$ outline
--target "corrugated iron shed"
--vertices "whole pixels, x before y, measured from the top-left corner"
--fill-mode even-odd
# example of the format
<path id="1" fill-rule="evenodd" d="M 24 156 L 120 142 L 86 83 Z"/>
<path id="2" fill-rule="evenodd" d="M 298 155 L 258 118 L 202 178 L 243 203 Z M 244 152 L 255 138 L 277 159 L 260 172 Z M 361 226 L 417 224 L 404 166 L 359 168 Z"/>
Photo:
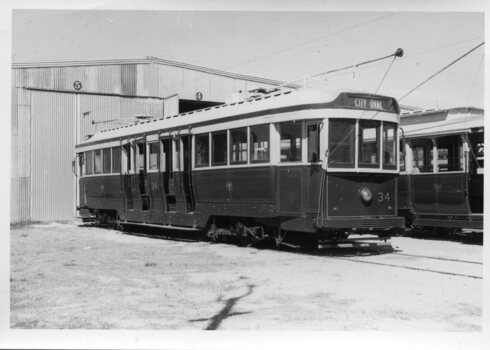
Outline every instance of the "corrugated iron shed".
<path id="1" fill-rule="evenodd" d="M 180 109 L 190 110 L 206 103 L 210 105 L 225 102 L 233 93 L 246 91 L 260 87 L 270 89 L 282 84 L 283 82 L 222 71 L 194 65 L 151 57 L 140 59 L 130 59 L 79 61 L 60 61 L 13 63 L 12 68 L 12 125 L 11 222 L 54 220 L 69 220 L 74 217 L 76 189 L 71 163 L 75 155 L 74 146 L 86 136 L 108 127 L 116 127 L 134 120 L 134 116 L 140 114 L 162 117 L 178 113 Z M 293 90 L 297 86 L 285 86 Z"/>

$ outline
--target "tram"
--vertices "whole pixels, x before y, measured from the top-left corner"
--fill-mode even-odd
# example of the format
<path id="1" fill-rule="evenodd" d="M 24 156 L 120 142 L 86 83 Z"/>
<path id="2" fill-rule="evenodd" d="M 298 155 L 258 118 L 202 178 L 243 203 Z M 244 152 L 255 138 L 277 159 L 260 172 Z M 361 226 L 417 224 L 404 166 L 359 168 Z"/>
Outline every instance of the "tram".
<path id="1" fill-rule="evenodd" d="M 425 229 L 446 231 L 466 229 L 483 230 L 483 192 L 484 160 L 484 125 L 483 110 L 475 108 L 458 108 L 401 114 L 401 128 L 403 132 L 404 151 L 401 157 L 401 172 L 399 182 L 399 205 L 400 215 L 406 218 L 407 226 Z"/>
<path id="2" fill-rule="evenodd" d="M 79 210 L 103 222 L 116 225 L 136 224 L 199 232 L 211 240 L 232 236 L 249 245 L 264 239 L 275 239 L 277 244 L 289 242 L 316 242 L 320 239 L 342 239 L 353 233 L 368 233 L 383 237 L 390 236 L 391 229 L 404 226 L 404 219 L 398 216 L 397 181 L 399 173 L 399 106 L 394 98 L 370 94 L 305 88 L 292 91 L 266 93 L 256 97 L 163 118 L 136 122 L 132 124 L 102 131 L 76 146 L 79 182 Z"/>

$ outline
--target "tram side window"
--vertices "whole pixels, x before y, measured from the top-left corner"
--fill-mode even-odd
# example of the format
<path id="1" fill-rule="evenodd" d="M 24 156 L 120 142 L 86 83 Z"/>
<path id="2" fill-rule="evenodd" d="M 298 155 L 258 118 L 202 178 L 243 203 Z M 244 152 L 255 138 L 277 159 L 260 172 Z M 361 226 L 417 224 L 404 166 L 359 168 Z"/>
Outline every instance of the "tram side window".
<path id="1" fill-rule="evenodd" d="M 210 134 L 206 133 L 204 134 L 196 135 L 195 138 L 195 167 L 205 167 L 209 166 L 209 135 Z"/>
<path id="2" fill-rule="evenodd" d="M 88 175 L 92 174 L 93 162 L 93 151 L 88 151 L 86 152 L 85 153 L 85 174 Z"/>
<path id="3" fill-rule="evenodd" d="M 132 165 L 131 152 L 131 148 L 129 144 L 123 146 L 122 151 L 121 163 L 122 169 L 123 174 L 128 174 L 131 170 L 132 168 L 131 163 Z"/>
<path id="4" fill-rule="evenodd" d="M 280 143 L 280 147 L 281 151 L 280 156 L 281 162 L 292 161 L 301 161 L 302 157 L 302 152 L 301 148 L 302 140 L 301 136 L 302 132 L 302 123 L 286 122 L 280 124 L 280 134 L 281 138 Z"/>
<path id="5" fill-rule="evenodd" d="M 121 170 L 121 147 L 113 147 L 112 150 L 112 172 L 115 173 L 119 173 Z"/>
<path id="6" fill-rule="evenodd" d="M 396 124 L 391 123 L 387 122 L 383 122 L 383 169 L 396 169 L 396 147 L 397 133 L 396 135 L 397 129 Z"/>
<path id="7" fill-rule="evenodd" d="M 329 129 L 328 133 L 329 137 L 328 156 L 328 165 L 332 167 L 354 167 L 355 155 L 355 137 L 356 121 L 352 119 L 329 119 Z"/>
<path id="8" fill-rule="evenodd" d="M 313 124 L 307 126 L 307 130 L 308 158 L 308 162 L 317 162 L 320 160 L 319 157 L 319 136 L 320 138 L 319 131 L 319 124 Z"/>
<path id="9" fill-rule="evenodd" d="M 404 171 L 406 170 L 405 163 L 406 153 L 403 142 L 401 139 L 399 144 L 400 150 L 400 171 Z"/>
<path id="10" fill-rule="evenodd" d="M 221 131 L 212 133 L 212 165 L 216 166 L 219 165 L 227 165 L 227 131 Z"/>
<path id="11" fill-rule="evenodd" d="M 233 164 L 242 164 L 247 162 L 248 151 L 247 132 L 247 128 L 241 128 L 239 129 L 230 130 L 230 163 Z"/>
<path id="12" fill-rule="evenodd" d="M 380 143 L 379 141 L 380 125 L 379 121 L 365 120 L 359 120 L 359 166 L 364 167 L 379 167 L 379 153 Z"/>
<path id="13" fill-rule="evenodd" d="M 148 169 L 151 170 L 157 170 L 158 168 L 158 157 L 159 147 L 158 142 L 151 142 L 153 143 L 148 143 L 148 155 L 149 153 L 148 160 Z"/>
<path id="14" fill-rule="evenodd" d="M 136 146 L 135 150 L 136 152 L 136 169 L 138 172 L 146 170 L 145 169 L 145 144 L 143 143 L 138 143 Z"/>
<path id="15" fill-rule="evenodd" d="M 268 162 L 270 158 L 269 149 L 269 124 L 263 125 L 250 126 L 250 158 L 252 163 Z"/>
<path id="16" fill-rule="evenodd" d="M 470 167 L 472 172 L 475 172 L 479 174 L 483 174 L 484 162 L 484 132 L 476 132 L 468 135 L 469 140 L 470 144 L 469 161 Z"/>
<path id="17" fill-rule="evenodd" d="M 100 174 L 102 169 L 102 167 L 101 150 L 95 150 L 94 153 L 94 174 Z"/>
<path id="18" fill-rule="evenodd" d="M 451 136 L 441 137 L 436 139 L 436 141 L 438 152 L 438 158 L 437 162 L 438 172 L 459 171 L 463 168 L 464 159 L 462 156 L 462 143 L 460 135 L 453 135 Z"/>
<path id="19" fill-rule="evenodd" d="M 432 144 L 431 140 L 417 140 L 412 143 L 412 156 L 413 160 L 412 169 L 413 173 L 425 173 L 433 171 L 433 159 Z"/>
<path id="20" fill-rule="evenodd" d="M 103 163 L 102 172 L 106 174 L 111 172 L 111 150 L 110 148 L 106 148 L 102 150 L 102 159 Z"/>

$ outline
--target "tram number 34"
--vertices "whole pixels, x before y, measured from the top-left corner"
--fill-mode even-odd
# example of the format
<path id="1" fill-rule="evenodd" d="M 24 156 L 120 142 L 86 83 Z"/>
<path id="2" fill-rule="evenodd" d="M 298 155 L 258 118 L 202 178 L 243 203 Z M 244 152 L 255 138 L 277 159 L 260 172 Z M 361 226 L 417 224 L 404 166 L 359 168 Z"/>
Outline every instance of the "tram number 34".
<path id="1" fill-rule="evenodd" d="M 389 202 L 391 201 L 391 197 L 389 192 L 384 193 L 382 192 L 378 192 L 377 194 L 378 198 L 378 200 L 377 198 L 378 203 Z"/>

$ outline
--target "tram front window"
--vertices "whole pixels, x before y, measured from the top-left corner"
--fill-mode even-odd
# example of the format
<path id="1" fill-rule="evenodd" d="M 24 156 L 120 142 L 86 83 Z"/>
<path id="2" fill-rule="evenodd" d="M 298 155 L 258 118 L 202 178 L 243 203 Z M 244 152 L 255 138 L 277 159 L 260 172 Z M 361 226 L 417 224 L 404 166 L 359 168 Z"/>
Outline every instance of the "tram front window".
<path id="1" fill-rule="evenodd" d="M 355 157 L 355 138 L 356 120 L 350 119 L 330 119 L 329 122 L 328 160 L 328 164 L 330 167 L 345 168 L 350 168 L 354 167 Z"/>
<path id="2" fill-rule="evenodd" d="M 379 139 L 380 127 L 380 121 L 364 120 L 359 121 L 359 167 L 379 167 L 379 151 L 380 143 Z"/>
<path id="3" fill-rule="evenodd" d="M 397 131 L 396 124 L 392 123 L 384 122 L 383 125 L 383 169 L 396 169 L 396 148 L 397 144 L 396 142 L 397 138 L 396 131 Z"/>

